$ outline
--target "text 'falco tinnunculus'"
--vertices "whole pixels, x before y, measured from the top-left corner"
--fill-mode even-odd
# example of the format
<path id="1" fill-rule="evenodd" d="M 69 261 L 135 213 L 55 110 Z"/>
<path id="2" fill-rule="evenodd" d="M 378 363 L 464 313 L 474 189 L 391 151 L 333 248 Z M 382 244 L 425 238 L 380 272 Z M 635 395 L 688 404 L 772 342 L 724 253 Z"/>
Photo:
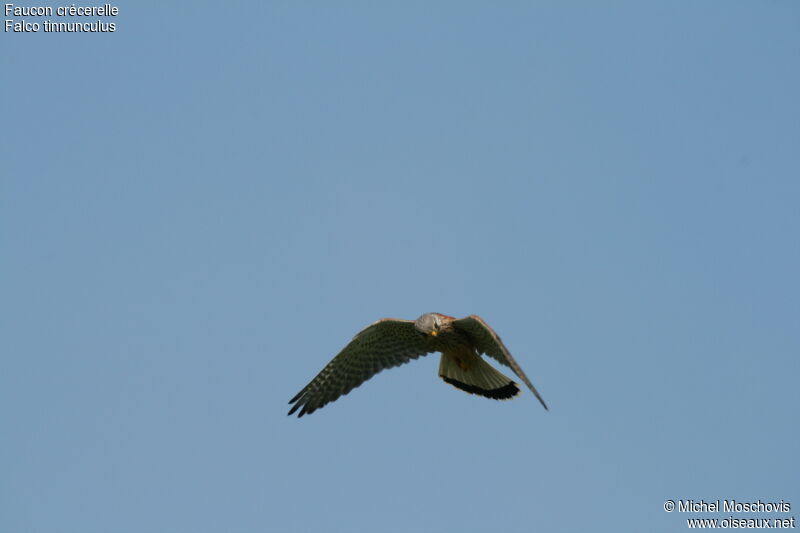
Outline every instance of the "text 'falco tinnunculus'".
<path id="1" fill-rule="evenodd" d="M 482 358 L 480 354 L 486 354 L 511 369 L 528 387 L 547 410 L 547 405 L 493 329 L 476 314 L 460 319 L 436 313 L 426 313 L 416 320 L 382 319 L 360 331 L 347 346 L 323 368 L 321 372 L 289 402 L 292 406 L 289 416 L 299 410 L 298 417 L 309 414 L 344 395 L 382 370 L 397 366 L 433 352 L 442 352 L 438 374 L 445 382 L 467 392 L 498 400 L 513 398 L 521 392 L 517 383 L 497 371 Z"/>

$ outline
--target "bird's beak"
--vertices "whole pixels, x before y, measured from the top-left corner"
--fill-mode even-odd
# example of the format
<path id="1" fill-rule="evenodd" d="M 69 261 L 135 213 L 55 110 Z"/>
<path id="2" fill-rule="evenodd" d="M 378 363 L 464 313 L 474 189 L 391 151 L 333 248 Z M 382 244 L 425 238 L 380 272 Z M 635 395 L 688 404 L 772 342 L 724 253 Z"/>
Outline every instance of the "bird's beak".
<path id="1" fill-rule="evenodd" d="M 434 337 L 438 335 L 438 331 L 434 330 L 432 331 L 431 331 L 430 335 L 434 336 Z"/>

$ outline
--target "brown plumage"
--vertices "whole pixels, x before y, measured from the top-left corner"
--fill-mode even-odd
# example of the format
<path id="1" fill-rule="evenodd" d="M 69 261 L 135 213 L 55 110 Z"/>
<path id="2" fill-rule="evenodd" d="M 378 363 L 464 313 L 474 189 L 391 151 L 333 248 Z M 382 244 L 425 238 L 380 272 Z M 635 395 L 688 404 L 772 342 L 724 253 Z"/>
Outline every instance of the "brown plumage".
<path id="1" fill-rule="evenodd" d="M 493 399 L 508 399 L 520 394 L 519 386 L 487 363 L 479 354 L 486 354 L 511 369 L 528 387 L 547 410 L 547 405 L 492 328 L 476 315 L 460 319 L 436 313 L 427 313 L 415 320 L 381 319 L 359 332 L 347 346 L 323 368 L 321 372 L 288 403 L 294 404 L 288 414 L 298 413 L 299 417 L 309 414 L 344 395 L 382 370 L 403 364 L 429 353 L 442 352 L 438 374 L 447 383 L 467 392 Z"/>

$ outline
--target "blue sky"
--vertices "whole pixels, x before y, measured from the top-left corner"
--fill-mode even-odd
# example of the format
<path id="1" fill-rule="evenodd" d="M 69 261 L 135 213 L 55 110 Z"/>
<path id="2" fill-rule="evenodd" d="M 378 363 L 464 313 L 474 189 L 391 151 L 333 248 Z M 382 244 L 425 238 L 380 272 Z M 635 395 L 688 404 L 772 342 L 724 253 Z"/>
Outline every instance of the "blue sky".
<path id="1" fill-rule="evenodd" d="M 800 7 L 793 1 L 768 2 L 612 3 L 344 2 L 120 3 L 114 34 L 2 34 L 0 217 L 2 316 L 0 530 L 9 532 L 274 531 L 288 532 L 682 531 L 688 517 L 729 517 L 663 511 L 664 500 L 789 501 L 793 511 L 758 516 L 789 518 L 800 510 L 798 454 L 800 148 Z M 414 318 L 430 310 L 457 316 L 480 314 L 494 326 L 551 407 L 546 413 L 529 393 L 511 402 L 495 402 L 458 392 L 437 378 L 438 355 L 380 374 L 342 399 L 301 420 L 287 417 L 288 402 L 358 330 L 380 317 Z"/>

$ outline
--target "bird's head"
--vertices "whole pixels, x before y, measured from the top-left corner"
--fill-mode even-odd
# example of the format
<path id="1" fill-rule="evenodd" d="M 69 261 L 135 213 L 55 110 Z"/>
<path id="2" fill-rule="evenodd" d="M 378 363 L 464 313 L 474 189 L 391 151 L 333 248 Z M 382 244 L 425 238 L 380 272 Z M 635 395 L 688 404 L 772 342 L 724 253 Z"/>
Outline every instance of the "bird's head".
<path id="1" fill-rule="evenodd" d="M 415 322 L 415 329 L 420 333 L 426 336 L 431 336 L 436 337 L 440 332 L 442 325 L 442 321 L 440 315 L 436 313 L 428 313 L 419 317 Z"/>

